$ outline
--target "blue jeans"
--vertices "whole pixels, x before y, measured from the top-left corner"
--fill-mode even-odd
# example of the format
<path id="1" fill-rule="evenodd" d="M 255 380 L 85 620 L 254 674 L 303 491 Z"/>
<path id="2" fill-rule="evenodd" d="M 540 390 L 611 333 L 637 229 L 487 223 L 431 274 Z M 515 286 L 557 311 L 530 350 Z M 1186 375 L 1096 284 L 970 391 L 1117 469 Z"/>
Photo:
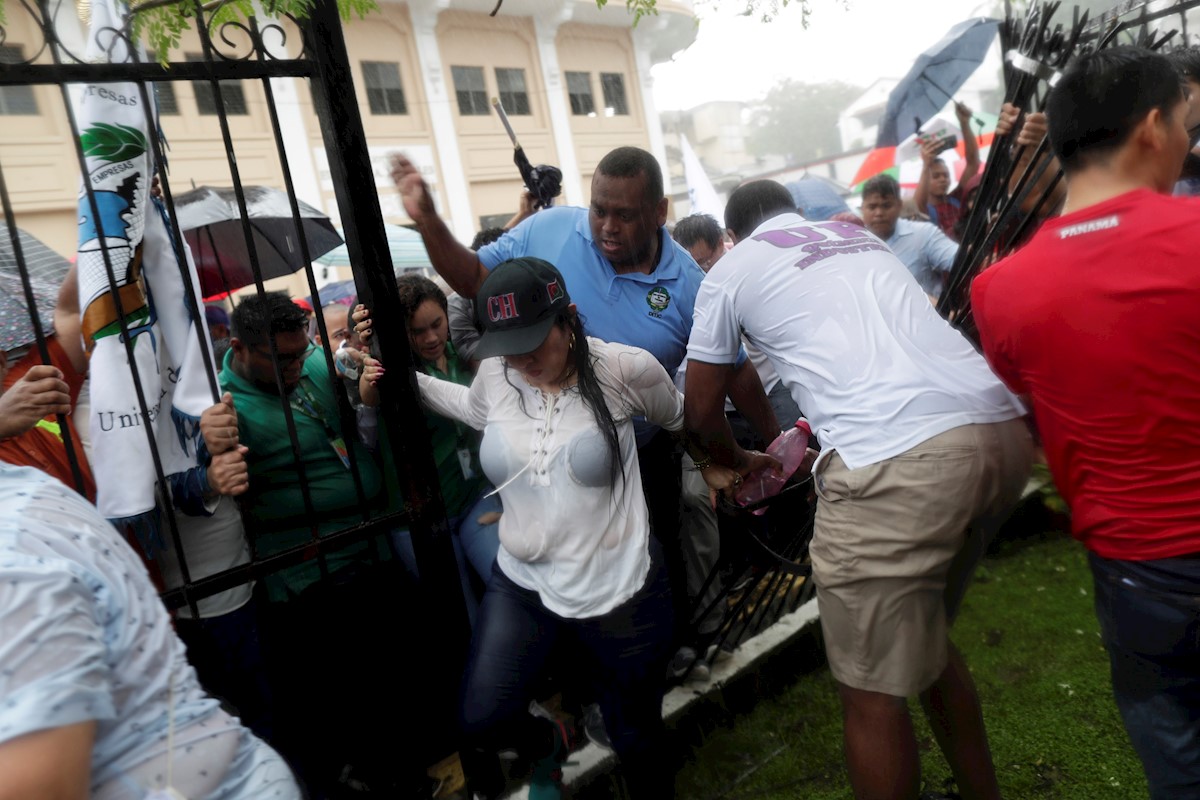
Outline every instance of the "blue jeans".
<path id="1" fill-rule="evenodd" d="M 479 495 L 468 506 L 466 511 L 447 520 L 450 531 L 465 603 L 470 624 L 474 627 L 479 602 L 468 571 L 468 565 L 485 585 L 489 582 L 499 549 L 498 522 L 482 525 L 478 520 L 483 513 L 503 511 L 499 495 L 488 496 L 493 487 L 489 484 L 484 486 Z M 390 537 L 393 549 L 407 571 L 414 577 L 420 578 L 410 532 L 407 528 L 392 530 Z"/>
<path id="2" fill-rule="evenodd" d="M 1143 764 L 1152 800 L 1200 798 L 1200 555 L 1142 562 L 1107 559 L 1088 553 L 1095 584 L 1095 605 L 1102 635 L 1109 657 L 1115 698 L 1131 741 Z"/>
<path id="3" fill-rule="evenodd" d="M 499 547 L 498 522 L 482 525 L 478 520 L 481 515 L 492 512 L 501 513 L 503 509 L 499 495 L 488 495 L 494 490 L 489 483 L 484 488 L 480 495 L 464 514 L 450 520 L 451 530 L 456 533 L 461 551 L 475 573 L 486 586 L 490 582 Z"/>
<path id="4" fill-rule="evenodd" d="M 528 708 L 554 648 L 568 646 L 571 651 L 555 661 L 566 666 L 565 681 L 573 678 L 572 667 L 588 665 L 587 679 L 595 682 L 606 727 L 622 766 L 632 798 L 673 798 L 674 773 L 664 755 L 665 730 L 661 716 L 666 664 L 670 655 L 673 617 L 666 571 L 657 557 L 645 585 L 630 599 L 606 615 L 582 619 L 563 618 L 544 607 L 537 592 L 521 588 L 496 567 L 479 611 L 479 624 L 475 627 L 464 677 L 460 715 L 464 746 L 460 752 L 474 791 L 490 797 L 501 787 L 493 779 L 486 754 L 505 747 L 512 747 L 532 761 L 552 753 L 552 727 L 544 720 L 530 715 Z"/>

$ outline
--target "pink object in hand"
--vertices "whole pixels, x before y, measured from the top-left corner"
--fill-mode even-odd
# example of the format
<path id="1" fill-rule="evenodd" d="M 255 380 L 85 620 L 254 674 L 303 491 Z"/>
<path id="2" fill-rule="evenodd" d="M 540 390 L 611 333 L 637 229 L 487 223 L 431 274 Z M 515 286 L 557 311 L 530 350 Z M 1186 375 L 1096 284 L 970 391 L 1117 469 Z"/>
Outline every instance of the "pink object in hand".
<path id="1" fill-rule="evenodd" d="M 734 494 L 734 499 L 739 505 L 746 506 L 779 493 L 803 462 L 807 451 L 811 430 L 807 420 L 800 418 L 792 428 L 780 434 L 768 447 L 766 452 L 781 463 L 781 468 L 763 468 L 746 475 L 740 487 Z M 751 512 L 757 515 L 765 514 L 766 508 L 760 508 Z"/>

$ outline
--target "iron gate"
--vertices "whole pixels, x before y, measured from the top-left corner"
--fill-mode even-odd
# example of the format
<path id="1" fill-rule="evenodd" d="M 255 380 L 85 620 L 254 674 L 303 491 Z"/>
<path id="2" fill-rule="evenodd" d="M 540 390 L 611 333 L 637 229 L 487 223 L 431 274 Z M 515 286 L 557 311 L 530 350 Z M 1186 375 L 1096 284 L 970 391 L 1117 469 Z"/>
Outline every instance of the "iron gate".
<path id="1" fill-rule="evenodd" d="M 0 85 L 9 131 L 19 130 L 35 87 L 51 87 L 61 105 L 42 114 L 63 115 L 80 174 L 87 174 L 85 150 L 71 97 L 81 91 L 105 91 L 105 84 L 127 83 L 136 86 L 135 104 L 144 109 L 149 153 L 158 175 L 175 251 L 184 248 L 173 199 L 181 192 L 171 181 L 169 150 L 156 111 L 177 86 L 189 85 L 215 122 L 240 215 L 257 295 L 265 293 L 263 273 L 247 213 L 247 188 L 241 179 L 237 137 L 230 120 L 245 110 L 246 96 L 231 80 L 257 87 L 264 102 L 270 135 L 290 209 L 310 293 L 320 297 L 303 229 L 273 78 L 300 79 L 309 85 L 360 301 L 368 305 L 375 321 L 375 352 L 385 364 L 398 366 L 413 364 L 401 309 L 336 1 L 317 0 L 307 21 L 284 16 L 215 23 L 222 6 L 193 4 L 190 26 L 200 41 L 201 56 L 161 64 L 134 51 L 129 63 L 88 63 L 78 45 L 60 31 L 63 14 L 75 9 L 45 0 L 10 1 L 0 39 L 5 55 L 0 64 Z M 394 689 L 402 690 L 433 723 L 416 730 L 397 725 L 387 750 L 415 750 L 424 760 L 451 752 L 456 688 L 468 637 L 467 618 L 431 448 L 411 369 L 394 368 L 381 381 L 380 420 L 400 496 L 375 504 L 366 494 L 353 446 L 348 450 L 362 519 L 333 533 L 319 530 L 291 405 L 282 392 L 278 411 L 286 421 L 294 467 L 311 533 L 306 542 L 269 554 L 253 553 L 248 563 L 199 577 L 190 570 L 151 421 L 157 413 L 131 356 L 137 332 L 127 319 L 109 245 L 101 230 L 100 248 L 137 397 L 137 411 L 128 418 L 147 432 L 144 456 L 153 460 L 167 546 L 177 552 L 182 580 L 164 587 L 163 600 L 171 608 L 189 607 L 195 616 L 199 601 L 315 560 L 323 582 L 330 582 L 328 559 L 367 542 L 376 566 L 392 560 L 381 537 L 401 527 L 410 530 L 421 577 L 406 608 L 352 607 L 344 610 L 372 620 L 379 639 L 408 645 L 394 648 Z M 6 178 L 16 166 L 0 143 L 0 193 L 6 230 L 0 233 L 11 246 L 35 337 L 30 358 L 49 365 L 48 332 L 43 325 L 20 227 L 23 211 Z M 204 337 L 205 311 L 181 265 L 189 312 L 201 346 L 213 403 L 221 397 L 215 364 Z M 72 443 L 72 417 L 57 418 L 76 486 L 83 489 L 82 454 Z M 315 321 L 324 345 L 320 352 L 330 381 L 339 381 L 319 303 Z M 406 657 L 418 653 L 433 684 L 405 683 Z M 354 412 L 344 392 L 337 392 L 342 431 L 355 432 Z M 104 214 L 90 181 L 85 180 L 82 201 L 98 221 Z M 113 51 L 129 43 L 128 23 L 106 30 Z M 310 692 L 334 691 L 323 674 L 303 677 Z M 274 333 L 268 345 L 276 379 L 282 389 L 282 371 Z M 243 515 L 242 527 L 253 541 L 257 521 Z"/>

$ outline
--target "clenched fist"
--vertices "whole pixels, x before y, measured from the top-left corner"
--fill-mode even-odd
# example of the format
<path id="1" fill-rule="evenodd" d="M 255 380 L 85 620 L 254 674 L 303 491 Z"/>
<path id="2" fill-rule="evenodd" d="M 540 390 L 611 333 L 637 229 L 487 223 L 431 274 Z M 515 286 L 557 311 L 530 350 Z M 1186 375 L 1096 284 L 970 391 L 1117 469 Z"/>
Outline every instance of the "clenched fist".
<path id="1" fill-rule="evenodd" d="M 37 365 L 30 368 L 25 375 L 0 396 L 0 438 L 7 438 L 19 435 L 30 429 L 45 417 L 57 414 L 68 414 L 72 411 L 69 387 L 63 379 L 63 373 L 56 367 L 45 365 Z"/>
<path id="2" fill-rule="evenodd" d="M 238 446 L 238 420 L 231 393 L 226 392 L 222 397 L 220 402 L 208 408 L 202 413 L 200 421 L 201 433 L 210 454 L 216 456 L 231 450 Z"/>

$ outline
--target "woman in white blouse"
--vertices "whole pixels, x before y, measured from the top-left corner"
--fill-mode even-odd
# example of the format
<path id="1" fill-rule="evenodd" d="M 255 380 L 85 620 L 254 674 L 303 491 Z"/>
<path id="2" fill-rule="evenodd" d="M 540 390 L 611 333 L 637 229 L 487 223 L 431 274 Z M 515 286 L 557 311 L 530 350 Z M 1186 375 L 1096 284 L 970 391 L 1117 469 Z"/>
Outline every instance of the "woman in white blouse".
<path id="1" fill-rule="evenodd" d="M 575 647 L 566 664 L 587 662 L 601 693 L 600 706 L 633 798 L 672 798 L 674 775 L 662 755 L 661 705 L 671 638 L 672 614 L 668 585 L 656 544 L 652 546 L 631 421 L 637 415 L 674 432 L 683 428 L 683 401 L 662 366 L 645 350 L 586 337 L 561 275 L 546 261 L 524 257 L 495 267 L 476 298 L 484 333 L 476 354 L 484 360 L 470 388 L 418 374 L 423 399 L 434 411 L 484 430 L 480 463 L 504 501 L 496 569 L 481 606 L 465 673 L 461 709 L 467 771 L 474 774 L 476 795 L 493 796 L 500 787 L 486 784 L 488 769 L 471 769 L 477 753 L 513 746 L 535 762 L 530 798 L 561 797 L 560 765 L 570 744 L 562 726 L 529 713 L 533 690 L 554 646 Z"/>

